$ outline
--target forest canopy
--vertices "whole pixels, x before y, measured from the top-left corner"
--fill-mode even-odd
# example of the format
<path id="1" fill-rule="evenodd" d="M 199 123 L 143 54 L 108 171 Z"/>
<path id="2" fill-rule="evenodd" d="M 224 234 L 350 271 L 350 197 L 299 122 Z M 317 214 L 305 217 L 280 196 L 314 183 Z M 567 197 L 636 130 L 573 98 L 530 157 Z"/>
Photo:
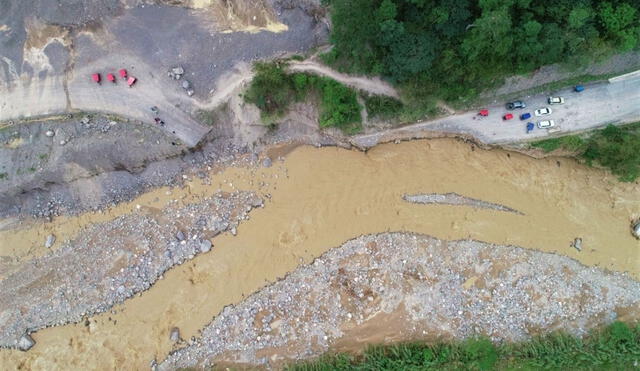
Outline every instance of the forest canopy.
<path id="1" fill-rule="evenodd" d="M 543 65 L 562 62 L 574 65 L 588 64 L 601 57 L 638 48 L 640 44 L 640 0 L 593 1 L 589 0 L 453 0 L 328 0 L 331 10 L 333 27 L 331 38 L 334 48 L 323 58 L 326 62 L 346 72 L 381 75 L 411 91 L 427 90 L 443 98 L 451 100 L 474 96 L 480 90 L 490 86 L 506 75 L 531 71 Z"/>

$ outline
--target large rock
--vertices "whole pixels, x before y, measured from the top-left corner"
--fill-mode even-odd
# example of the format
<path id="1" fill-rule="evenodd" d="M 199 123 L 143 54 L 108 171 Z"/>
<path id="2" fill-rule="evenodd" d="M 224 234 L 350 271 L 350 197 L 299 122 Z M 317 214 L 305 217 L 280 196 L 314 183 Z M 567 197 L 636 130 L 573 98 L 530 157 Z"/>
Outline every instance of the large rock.
<path id="1" fill-rule="evenodd" d="M 203 240 L 199 242 L 200 251 L 203 253 L 209 252 L 210 251 L 212 247 L 212 243 L 208 240 Z"/>
<path id="2" fill-rule="evenodd" d="M 176 341 L 177 343 L 180 339 L 180 333 L 179 328 L 175 327 L 174 326 L 171 330 L 170 335 L 170 340 L 175 343 Z"/>
<path id="3" fill-rule="evenodd" d="M 35 344 L 35 340 L 28 334 L 24 334 L 19 340 L 17 346 L 19 350 L 23 351 L 27 351 L 32 348 Z"/>
<path id="4" fill-rule="evenodd" d="M 633 225 L 632 229 L 632 233 L 636 238 L 640 239 L 640 220 L 639 220 Z"/>
<path id="5" fill-rule="evenodd" d="M 54 244 L 56 240 L 56 236 L 52 234 L 50 234 L 47 238 L 45 242 L 45 247 L 47 248 L 51 248 Z"/>

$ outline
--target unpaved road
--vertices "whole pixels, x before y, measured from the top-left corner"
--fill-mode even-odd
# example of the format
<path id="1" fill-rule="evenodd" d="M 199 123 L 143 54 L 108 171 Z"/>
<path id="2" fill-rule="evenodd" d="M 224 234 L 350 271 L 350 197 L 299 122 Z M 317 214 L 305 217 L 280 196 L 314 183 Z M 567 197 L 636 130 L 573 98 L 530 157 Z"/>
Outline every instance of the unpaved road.
<path id="1" fill-rule="evenodd" d="M 611 124 L 623 124 L 640 120 L 640 76 L 631 79 L 587 86 L 584 92 L 576 93 L 569 89 L 564 89 L 553 94 L 565 97 L 565 104 L 549 106 L 546 101 L 547 95 L 538 95 L 531 97 L 521 97 L 527 104 L 527 108 L 523 110 L 507 111 L 503 102 L 487 107 L 490 111 L 490 117 L 480 118 L 476 112 L 468 112 L 435 120 L 422 122 L 389 131 L 362 135 L 352 138 L 351 142 L 359 148 L 369 148 L 379 143 L 397 139 L 419 138 L 429 132 L 442 132 L 469 135 L 484 143 L 508 143 L 543 139 L 553 133 L 554 135 L 587 130 Z M 526 134 L 526 123 L 530 121 L 535 122 L 549 119 L 555 120 L 557 130 L 535 129 L 532 133 Z M 519 114 L 532 111 L 542 107 L 552 107 L 552 114 L 523 121 L 519 120 Z M 512 112 L 515 117 L 511 120 L 506 121 L 501 118 L 506 112 Z"/>
<path id="2" fill-rule="evenodd" d="M 289 70 L 293 72 L 306 72 L 316 74 L 323 76 L 329 77 L 351 87 L 376 95 L 385 95 L 397 98 L 399 98 L 399 95 L 395 88 L 389 84 L 389 83 L 378 78 L 362 77 L 352 76 L 340 73 L 328 67 L 313 61 L 290 61 Z"/>

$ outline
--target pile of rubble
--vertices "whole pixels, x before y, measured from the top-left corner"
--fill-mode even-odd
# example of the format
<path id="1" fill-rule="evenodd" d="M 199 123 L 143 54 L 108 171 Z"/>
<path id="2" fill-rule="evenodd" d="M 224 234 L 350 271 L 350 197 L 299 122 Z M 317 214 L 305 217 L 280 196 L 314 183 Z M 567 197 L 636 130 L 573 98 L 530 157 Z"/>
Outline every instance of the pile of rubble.
<path id="1" fill-rule="evenodd" d="M 171 79 L 177 80 L 181 80 L 185 72 L 184 68 L 180 66 L 178 66 L 170 69 L 167 74 Z M 188 96 L 192 96 L 194 93 L 194 91 L 191 84 L 188 80 L 184 79 L 181 84 L 182 87 L 186 92 Z"/>

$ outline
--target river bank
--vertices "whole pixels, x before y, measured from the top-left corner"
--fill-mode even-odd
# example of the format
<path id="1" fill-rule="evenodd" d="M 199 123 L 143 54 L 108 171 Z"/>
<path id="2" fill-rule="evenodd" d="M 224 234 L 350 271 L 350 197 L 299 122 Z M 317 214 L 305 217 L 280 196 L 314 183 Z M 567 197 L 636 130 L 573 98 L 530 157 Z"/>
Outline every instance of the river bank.
<path id="1" fill-rule="evenodd" d="M 252 211 L 249 219 L 241 222 L 234 235 L 228 232 L 212 238 L 213 249 L 166 272 L 162 278 L 140 296 L 132 298 L 104 313 L 87 318 L 90 326 L 80 323 L 44 329 L 33 334 L 37 345 L 26 353 L 13 350 L 0 350 L 3 364 L 53 369 L 74 365 L 98 369 L 130 364 L 138 368 L 148 367 L 151 360 L 161 360 L 177 346 L 168 338 L 172 328 L 179 327 L 181 337 L 187 341 L 194 337 L 227 305 L 239 303 L 247 296 L 319 256 L 330 249 L 358 236 L 387 231 L 404 231 L 428 234 L 443 240 L 470 239 L 501 245 L 513 245 L 571 257 L 588 266 L 628 273 L 636 280 L 640 275 L 636 241 L 628 231 L 629 218 L 638 217 L 637 200 L 628 196 L 639 193 L 638 184 L 621 184 L 603 171 L 592 169 L 566 159 L 533 159 L 523 155 L 497 150 L 483 150 L 469 143 L 451 139 L 435 139 L 380 145 L 364 153 L 340 148 L 276 147 L 265 154 L 272 158 L 284 157 L 283 161 L 273 161 L 270 167 L 237 167 L 208 173 L 205 179 L 189 178 L 181 188 L 155 190 L 134 201 L 115 208 L 112 214 L 89 214 L 1 232 L 0 238 L 12 238 L 15 253 L 33 250 L 47 254 L 47 250 L 26 241 L 42 241 L 63 220 L 72 227 L 66 236 L 71 239 L 101 216 L 105 220 L 136 212 L 136 205 L 149 205 L 161 210 L 168 200 L 177 199 L 186 204 L 194 203 L 218 191 L 257 191 L 265 201 L 265 207 Z M 472 199 L 509 207 L 523 214 L 455 205 L 411 204 L 402 195 L 454 193 Z M 578 236 L 584 241 L 580 252 L 569 245 Z M 20 258 L 22 265 L 34 257 L 24 253 Z"/>

